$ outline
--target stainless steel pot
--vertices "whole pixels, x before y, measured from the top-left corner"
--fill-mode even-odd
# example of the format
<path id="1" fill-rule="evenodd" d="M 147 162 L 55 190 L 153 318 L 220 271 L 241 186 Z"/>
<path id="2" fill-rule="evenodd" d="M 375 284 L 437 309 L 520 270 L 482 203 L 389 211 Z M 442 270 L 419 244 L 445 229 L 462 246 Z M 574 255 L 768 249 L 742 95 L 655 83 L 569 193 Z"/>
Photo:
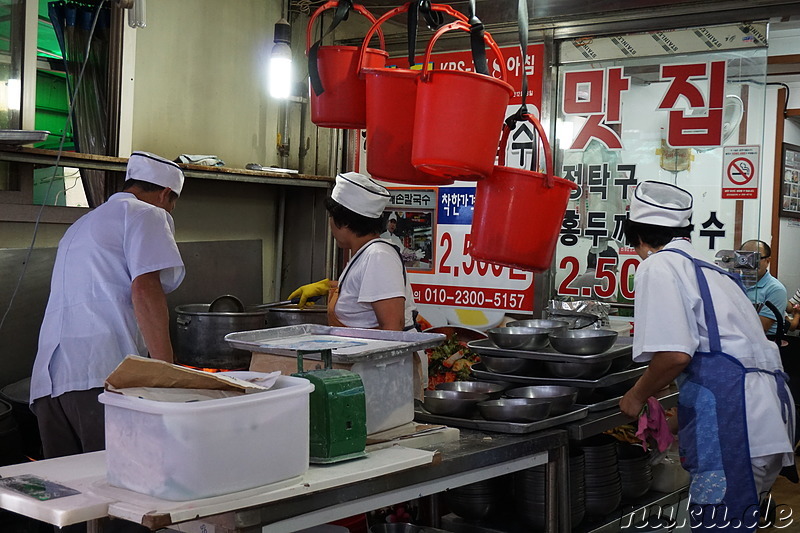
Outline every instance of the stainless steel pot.
<path id="1" fill-rule="evenodd" d="M 327 310 L 325 305 L 301 309 L 295 304 L 266 308 L 266 328 L 297 325 L 300 324 L 313 324 L 328 325 L 327 314 Z"/>
<path id="2" fill-rule="evenodd" d="M 262 329 L 266 328 L 266 316 L 268 309 L 250 310 L 246 308 L 244 312 L 209 312 L 209 304 L 187 304 L 176 307 L 177 319 L 175 342 L 175 357 L 176 363 L 202 368 L 211 368 L 235 370 L 249 368 L 251 353 L 231 347 L 223 338 L 227 333 Z"/>

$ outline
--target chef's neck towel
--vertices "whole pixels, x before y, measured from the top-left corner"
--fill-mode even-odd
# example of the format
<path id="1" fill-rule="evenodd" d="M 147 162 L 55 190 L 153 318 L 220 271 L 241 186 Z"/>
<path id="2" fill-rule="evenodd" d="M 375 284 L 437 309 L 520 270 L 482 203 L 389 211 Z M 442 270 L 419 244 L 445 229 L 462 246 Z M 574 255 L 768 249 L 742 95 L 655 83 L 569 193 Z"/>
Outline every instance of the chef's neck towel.
<path id="1" fill-rule="evenodd" d="M 672 443 L 674 439 L 667 422 L 665 412 L 658 400 L 651 396 L 644 407 L 643 412 L 639 417 L 636 435 L 643 443 L 643 447 L 647 448 L 647 444 L 648 440 L 654 441 L 660 453 L 667 450 Z"/>

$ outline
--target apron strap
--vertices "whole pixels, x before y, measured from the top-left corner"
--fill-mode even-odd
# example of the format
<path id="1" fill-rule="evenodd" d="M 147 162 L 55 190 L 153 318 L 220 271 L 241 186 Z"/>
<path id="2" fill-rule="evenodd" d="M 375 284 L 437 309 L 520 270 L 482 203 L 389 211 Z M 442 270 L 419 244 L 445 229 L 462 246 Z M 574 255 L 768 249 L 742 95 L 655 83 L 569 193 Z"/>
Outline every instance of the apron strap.
<path id="1" fill-rule="evenodd" d="M 395 245 L 387 241 L 380 239 L 374 239 L 365 245 L 350 262 L 347 268 L 339 280 L 339 287 L 343 286 L 344 281 L 351 267 L 349 266 L 356 262 L 355 261 L 361 257 L 363 250 L 376 243 L 381 242 L 388 245 L 397 252 L 399 258 L 403 269 L 404 287 L 407 283 L 407 274 L 400 249 Z"/>
<path id="2" fill-rule="evenodd" d="M 357 254 L 356 256 L 352 258 L 347 268 L 340 279 L 338 286 L 342 287 L 352 264 L 360 258 L 362 254 L 362 251 L 373 244 L 380 242 L 386 244 L 396 251 L 400 260 L 403 271 L 404 287 L 407 285 L 407 274 L 400 249 L 392 243 L 381 239 L 375 239 L 366 244 Z M 419 313 L 415 308 L 412 312 L 412 317 L 413 321 L 412 325 L 405 327 L 403 331 L 408 331 L 414 329 L 421 332 L 421 328 L 417 323 L 416 318 Z"/>
<path id="3" fill-rule="evenodd" d="M 717 266 L 693 257 L 684 251 L 676 249 L 663 249 L 656 253 L 667 252 L 672 252 L 683 256 L 693 262 L 703 303 L 705 321 L 709 336 L 709 347 L 712 352 L 722 352 L 721 343 L 718 324 L 708 282 L 702 270 L 704 268 L 712 270 L 729 277 L 736 282 L 739 287 L 744 291 L 744 289 L 739 277 Z"/>

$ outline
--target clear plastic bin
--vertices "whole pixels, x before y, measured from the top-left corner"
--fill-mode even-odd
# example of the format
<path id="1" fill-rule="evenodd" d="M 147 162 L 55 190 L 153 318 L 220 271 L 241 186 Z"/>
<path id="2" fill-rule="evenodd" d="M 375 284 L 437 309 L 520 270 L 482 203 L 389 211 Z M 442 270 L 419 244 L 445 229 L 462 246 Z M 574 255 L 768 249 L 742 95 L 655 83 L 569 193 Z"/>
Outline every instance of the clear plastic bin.
<path id="1" fill-rule="evenodd" d="M 216 496 L 278 482 L 302 475 L 309 467 L 309 396 L 314 387 L 308 380 L 281 375 L 271 390 L 235 397 L 187 403 L 158 402 L 109 392 L 102 393 L 98 399 L 105 405 L 107 476 L 109 484 L 167 500 L 183 501 Z"/>

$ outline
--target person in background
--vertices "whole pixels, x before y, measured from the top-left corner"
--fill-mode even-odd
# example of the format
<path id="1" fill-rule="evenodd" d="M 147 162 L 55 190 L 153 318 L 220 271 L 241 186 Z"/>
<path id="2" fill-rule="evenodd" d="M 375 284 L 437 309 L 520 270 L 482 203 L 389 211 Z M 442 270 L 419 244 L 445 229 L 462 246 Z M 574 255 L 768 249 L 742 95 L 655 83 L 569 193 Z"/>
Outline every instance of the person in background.
<path id="1" fill-rule="evenodd" d="M 381 238 L 386 240 L 390 242 L 396 246 L 401 250 L 403 250 L 404 246 L 402 241 L 400 237 L 396 235 L 397 223 L 398 218 L 396 212 L 391 212 L 387 220 L 386 226 L 386 230 L 380 236 Z"/>
<path id="2" fill-rule="evenodd" d="M 578 289 L 579 293 L 576 299 L 591 299 L 601 301 L 615 301 L 615 295 L 605 298 L 601 298 L 596 294 L 595 285 L 607 286 L 608 280 L 597 277 L 597 269 L 598 255 L 590 250 L 587 256 L 587 267 L 584 272 L 576 277 L 570 284 L 570 288 Z M 611 268 L 605 265 L 605 270 L 616 272 L 618 269 L 618 253 L 611 247 L 609 246 L 599 253 L 599 257 L 614 259 Z M 592 293 L 588 297 L 581 292 L 584 287 L 589 287 Z"/>
<path id="3" fill-rule="evenodd" d="M 68 229 L 59 244 L 52 276 L 50 294 L 41 328 L 31 381 L 31 407 L 38 420 L 45 459 L 105 449 L 104 410 L 97 398 L 103 389 L 105 379 L 129 353 L 172 362 L 173 356 L 169 333 L 169 316 L 165 295 L 178 287 L 186 272 L 174 236 L 174 224 L 171 215 L 183 187 L 184 175 L 176 163 L 146 152 L 134 152 L 129 159 L 123 191 L 112 195 L 107 201 L 80 218 Z M 134 525 L 121 520 L 106 530 L 127 531 Z"/>
<path id="4" fill-rule="evenodd" d="M 742 244 L 740 249 L 744 251 L 759 252 L 760 256 L 757 273 L 758 281 L 754 286 L 747 288 L 747 294 L 751 302 L 757 306 L 758 312 L 764 331 L 768 336 L 773 337 L 777 334 L 777 318 L 774 311 L 763 303 L 769 301 L 779 313 L 787 307 L 787 291 L 783 284 L 768 272 L 771 254 L 771 247 L 766 243 L 759 240 L 749 240 Z"/>
<path id="5" fill-rule="evenodd" d="M 381 217 L 391 195 L 386 189 L 368 177 L 354 172 L 337 175 L 335 185 L 330 198 L 326 202 L 331 230 L 338 246 L 350 251 L 351 257 L 340 276 L 338 282 L 324 280 L 303 286 L 292 292 L 288 299 L 300 298 L 299 304 L 302 308 L 310 297 L 328 295 L 328 325 L 401 331 L 415 327 L 415 305 L 400 251 L 396 246 L 380 237 L 382 226 Z"/>
<path id="6" fill-rule="evenodd" d="M 701 259 L 691 243 L 692 196 L 681 188 L 661 182 L 646 181 L 639 184 L 631 200 L 630 217 L 624 228 L 626 238 L 643 261 L 635 273 L 636 333 L 634 337 L 633 360 L 650 363 L 645 372 L 620 401 L 621 411 L 634 419 L 642 415 L 649 398 L 677 379 L 680 392 L 678 402 L 679 442 L 683 466 L 691 473 L 690 510 L 693 531 L 719 531 L 719 520 L 744 520 L 745 526 L 736 531 L 752 531 L 758 524 L 759 495 L 770 488 L 783 467 L 794 464 L 792 437 L 795 420 L 793 401 L 787 386 L 777 346 L 764 336 L 760 320 L 737 277 Z"/>
<path id="7" fill-rule="evenodd" d="M 786 312 L 787 314 L 786 319 L 788 323 L 788 331 L 795 331 L 800 323 L 800 289 L 797 289 L 795 293 L 788 301 L 786 307 Z"/>

